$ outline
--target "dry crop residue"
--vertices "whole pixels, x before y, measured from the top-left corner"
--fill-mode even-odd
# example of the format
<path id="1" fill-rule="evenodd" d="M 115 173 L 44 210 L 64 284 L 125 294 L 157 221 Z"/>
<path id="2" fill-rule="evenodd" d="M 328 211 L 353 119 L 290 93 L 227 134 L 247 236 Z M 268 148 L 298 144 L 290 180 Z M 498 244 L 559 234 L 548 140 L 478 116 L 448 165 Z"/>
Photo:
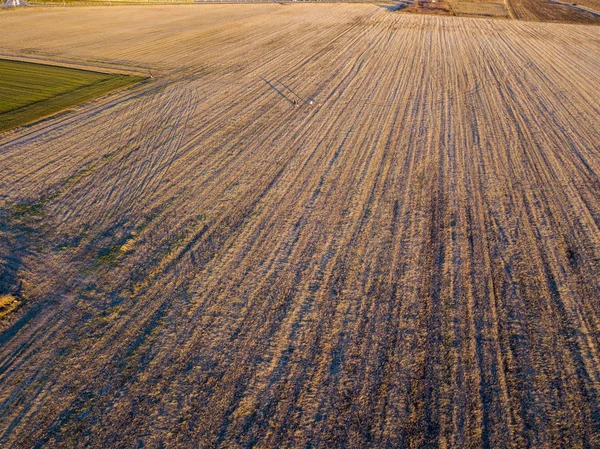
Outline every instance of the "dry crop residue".
<path id="1" fill-rule="evenodd" d="M 514 12 L 514 18 L 525 20 L 556 21 L 572 22 L 577 23 L 600 24 L 600 11 L 598 7 L 597 1 L 591 0 L 585 1 L 578 6 L 578 2 L 571 0 L 566 2 L 550 0 L 506 0 Z M 584 5 L 591 5 L 591 8 Z"/>
<path id="2" fill-rule="evenodd" d="M 162 447 L 594 447 L 600 443 L 599 285 L 600 259 L 600 27 L 393 14 L 378 6 L 342 4 L 48 9 L 17 11 L 2 18 L 11 53 L 32 52 L 57 59 L 110 61 L 152 69 L 156 79 L 135 91 L 81 108 L 75 113 L 0 137 L 0 203 L 2 242 L 8 242 L 0 268 L 9 267 L 22 304 L 0 332 L 0 447 Z"/>

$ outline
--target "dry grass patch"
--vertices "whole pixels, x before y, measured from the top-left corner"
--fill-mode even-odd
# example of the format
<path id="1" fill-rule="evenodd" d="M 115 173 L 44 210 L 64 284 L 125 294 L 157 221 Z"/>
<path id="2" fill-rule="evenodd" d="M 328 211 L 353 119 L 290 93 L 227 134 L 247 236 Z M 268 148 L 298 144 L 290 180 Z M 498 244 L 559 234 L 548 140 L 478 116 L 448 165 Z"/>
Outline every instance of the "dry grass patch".
<path id="1" fill-rule="evenodd" d="M 18 308 L 21 302 L 18 298 L 12 295 L 8 294 L 9 295 L 0 295 L 0 320 L 7 318 L 10 314 Z"/>

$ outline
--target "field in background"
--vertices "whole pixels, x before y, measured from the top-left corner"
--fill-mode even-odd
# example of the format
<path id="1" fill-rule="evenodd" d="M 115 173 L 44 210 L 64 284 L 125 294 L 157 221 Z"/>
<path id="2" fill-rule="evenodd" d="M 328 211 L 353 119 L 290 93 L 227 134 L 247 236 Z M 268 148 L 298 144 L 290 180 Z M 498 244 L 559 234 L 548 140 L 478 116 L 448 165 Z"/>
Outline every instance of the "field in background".
<path id="1" fill-rule="evenodd" d="M 600 23 L 600 2 L 597 0 L 588 0 L 580 3 L 576 0 L 572 0 L 561 2 L 550 0 L 508 0 L 514 12 L 515 18 L 523 20 L 556 21 L 555 22 L 565 21 L 568 22 L 591 23 Z M 577 7 L 578 4 L 588 9 Z"/>
<path id="2" fill-rule="evenodd" d="M 571 4 L 584 7 L 584 8 L 588 8 L 596 12 L 600 13 L 600 0 L 571 0 Z"/>
<path id="3" fill-rule="evenodd" d="M 21 125 L 26 124 L 103 95 L 141 80 L 141 78 L 127 75 L 116 75 L 56 66 L 9 60 L 0 59 L 0 132 Z"/>
<path id="4" fill-rule="evenodd" d="M 600 27 L 395 13 L 383 5 L 290 5 L 22 8 L 1 16 L 6 40 L 2 52 L 51 60 L 151 68 L 155 80 L 101 102 L 85 104 L 68 114 L 0 136 L 0 314 L 10 315 L 0 321 L 0 447 L 196 447 L 339 448 L 390 447 L 597 448 L 600 436 L 600 281 Z"/>
<path id="5" fill-rule="evenodd" d="M 278 3 L 282 5 L 289 5 L 309 2 L 314 3 L 333 3 L 338 2 L 375 3 L 390 10 L 401 13 L 457 16 L 462 17 L 499 18 L 534 21 L 596 24 L 600 24 L 600 0 L 444 0 L 387 0 L 380 2 L 372 0 L 215 0 L 39 0 L 29 4 L 41 6 L 46 4 L 90 6 L 95 5 L 144 5 L 187 4 L 191 3 L 200 4 L 255 4 Z"/>
<path id="6" fill-rule="evenodd" d="M 488 18 L 502 18 L 532 21 L 600 24 L 600 2 L 596 0 L 583 0 L 587 3 L 564 2 L 552 0 L 493 0 L 489 1 L 469 0 L 414 0 L 405 7 L 400 7 L 401 13 L 425 14 Z"/>

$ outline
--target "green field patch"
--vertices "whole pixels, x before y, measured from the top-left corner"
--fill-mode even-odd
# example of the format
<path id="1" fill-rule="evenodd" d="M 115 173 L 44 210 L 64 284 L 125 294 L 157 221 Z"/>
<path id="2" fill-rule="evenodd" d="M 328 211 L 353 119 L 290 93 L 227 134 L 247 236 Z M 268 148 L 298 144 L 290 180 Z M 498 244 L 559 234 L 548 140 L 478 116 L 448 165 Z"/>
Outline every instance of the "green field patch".
<path id="1" fill-rule="evenodd" d="M 33 122 L 39 119 L 88 101 L 120 88 L 130 85 L 144 78 L 127 75 L 101 73 L 84 70 L 25 62 L 0 59 L 0 131 L 4 131 L 21 125 Z"/>

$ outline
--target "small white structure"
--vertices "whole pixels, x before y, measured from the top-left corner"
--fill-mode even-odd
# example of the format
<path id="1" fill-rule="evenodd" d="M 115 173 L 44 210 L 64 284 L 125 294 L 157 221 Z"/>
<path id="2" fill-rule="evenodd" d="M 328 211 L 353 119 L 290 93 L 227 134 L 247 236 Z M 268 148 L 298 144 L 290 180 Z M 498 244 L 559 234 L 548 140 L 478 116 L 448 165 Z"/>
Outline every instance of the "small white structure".
<path id="1" fill-rule="evenodd" d="M 27 4 L 25 1 L 21 0 L 5 0 L 1 7 L 6 8 L 22 6 L 27 6 Z"/>

